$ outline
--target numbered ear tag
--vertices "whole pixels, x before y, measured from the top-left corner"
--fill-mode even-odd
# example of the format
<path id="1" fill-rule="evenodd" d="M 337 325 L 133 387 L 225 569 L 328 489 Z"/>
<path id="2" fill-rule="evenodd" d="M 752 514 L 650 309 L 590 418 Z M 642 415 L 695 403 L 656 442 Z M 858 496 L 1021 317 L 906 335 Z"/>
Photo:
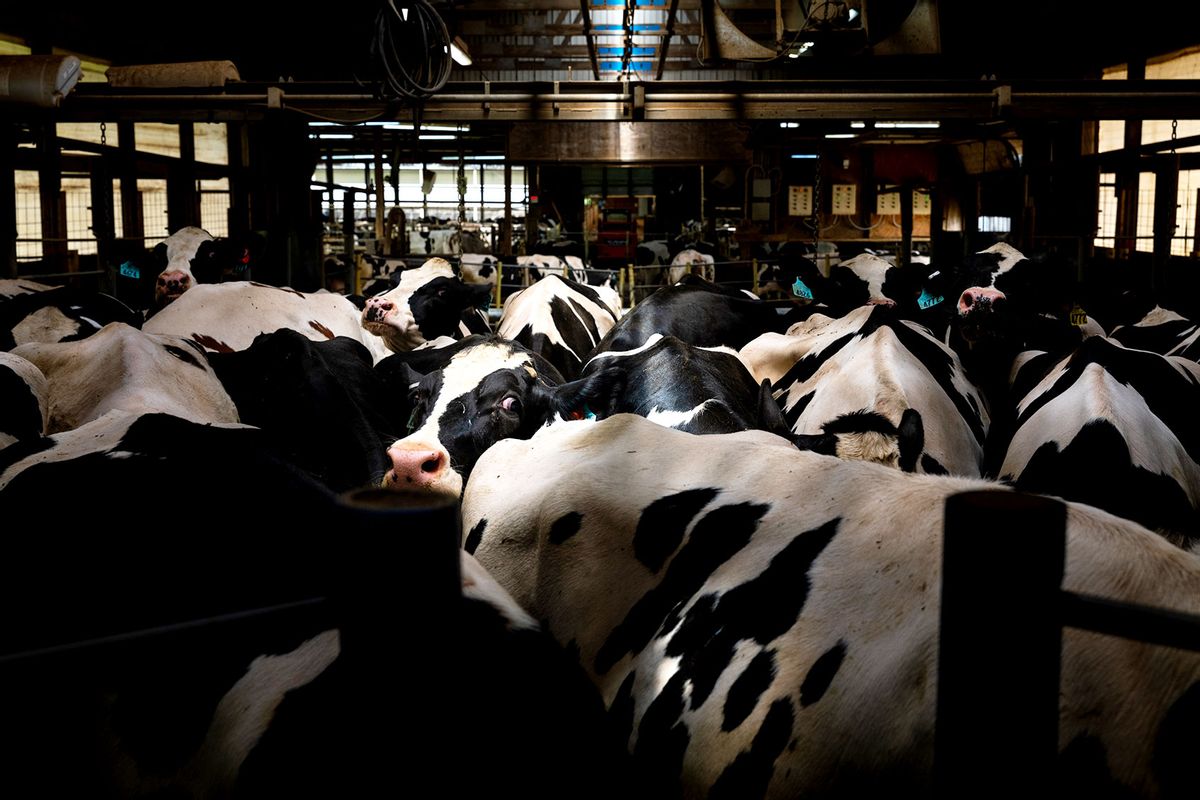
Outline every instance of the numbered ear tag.
<path id="1" fill-rule="evenodd" d="M 798 277 L 792 286 L 792 291 L 794 295 L 804 299 L 813 300 L 813 295 L 812 290 Z"/>
<path id="2" fill-rule="evenodd" d="M 1076 305 L 1072 309 L 1069 315 L 1070 324 L 1077 326 L 1084 326 L 1087 322 L 1088 318 L 1086 313 L 1080 306 Z"/>
<path id="3" fill-rule="evenodd" d="M 140 279 L 140 269 L 128 261 L 121 264 L 119 268 L 119 274 L 123 276 L 135 279 Z"/>
<path id="4" fill-rule="evenodd" d="M 944 301 L 944 296 L 932 296 L 927 290 L 923 289 L 921 294 L 917 300 L 919 308 L 923 310 L 930 308 Z"/>

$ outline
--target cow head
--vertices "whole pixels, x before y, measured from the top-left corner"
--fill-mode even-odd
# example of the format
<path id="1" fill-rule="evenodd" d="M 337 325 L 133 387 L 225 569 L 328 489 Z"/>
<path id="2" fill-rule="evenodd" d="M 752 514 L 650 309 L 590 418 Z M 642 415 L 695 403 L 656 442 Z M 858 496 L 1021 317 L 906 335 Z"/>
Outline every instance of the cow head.
<path id="1" fill-rule="evenodd" d="M 443 366 L 423 376 L 404 363 L 411 385 L 412 412 L 409 435 L 393 443 L 387 450 L 393 466 L 384 477 L 383 486 L 404 489 L 458 497 L 475 462 L 488 447 L 503 438 L 528 438 L 555 419 L 582 417 L 594 391 L 611 384 L 608 374 L 564 384 L 554 367 L 516 343 L 490 337 L 474 341 L 466 347 L 456 349 Z"/>
<path id="2" fill-rule="evenodd" d="M 197 283 L 216 283 L 228 279 L 248 279 L 250 266 L 259 259 L 266 244 L 262 237 L 252 234 L 245 237 L 227 238 L 216 238 L 201 228 L 190 226 L 178 230 L 154 248 L 151 254 L 152 263 L 158 266 L 159 272 L 155 284 L 154 304 L 156 309 L 161 309 Z"/>
<path id="3" fill-rule="evenodd" d="M 381 336 L 388 348 L 394 352 L 408 351 L 440 336 L 461 337 L 460 321 L 463 311 L 473 307 L 486 308 L 491 292 L 488 286 L 465 285 L 455 274 L 448 261 L 433 257 L 418 268 L 401 272 L 395 288 L 366 300 L 361 319 L 362 326 L 371 333 Z"/>

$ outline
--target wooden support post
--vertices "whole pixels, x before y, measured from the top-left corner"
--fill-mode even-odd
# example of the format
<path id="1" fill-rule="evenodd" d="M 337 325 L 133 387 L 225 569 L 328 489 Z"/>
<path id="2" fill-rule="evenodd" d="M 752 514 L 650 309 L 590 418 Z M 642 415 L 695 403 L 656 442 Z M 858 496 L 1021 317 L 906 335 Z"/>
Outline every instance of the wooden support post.
<path id="1" fill-rule="evenodd" d="M 15 170 L 16 144 L 15 125 L 10 123 L 0 123 L 0 278 L 16 278 L 18 274 L 16 255 L 17 220 Z"/>
<path id="2" fill-rule="evenodd" d="M 383 245 L 385 237 L 384 213 L 385 201 L 385 185 L 383 167 L 382 129 L 376 128 L 374 132 L 374 176 L 375 236 L 377 253 L 385 253 L 386 249 Z"/>
<path id="3" fill-rule="evenodd" d="M 1152 274 L 1153 286 L 1170 291 L 1167 282 L 1167 263 L 1170 257 L 1173 239 L 1177 228 L 1178 186 L 1178 160 L 1172 157 L 1160 157 L 1155 159 L 1155 189 L 1153 211 L 1153 243 Z"/>
<path id="4" fill-rule="evenodd" d="M 56 132 L 56 124 L 50 119 L 43 124 L 39 141 L 39 191 L 44 264 L 47 272 L 77 271 L 77 261 L 73 267 L 67 260 L 68 245 L 66 241 L 67 233 L 65 199 L 61 184 L 61 161 Z"/>
<path id="5" fill-rule="evenodd" d="M 939 644 L 935 753 L 935 798 L 1010 799 L 1028 791 L 1028 775 L 1053 775 L 1058 753 L 1058 711 L 1062 632 L 1060 592 L 1065 561 L 1066 506 L 1058 500 L 994 489 L 953 495 L 946 500 Z M 987 697 L 987 715 L 980 715 L 979 697 Z"/>
<path id="6" fill-rule="evenodd" d="M 115 228 L 112 178 L 108 158 L 101 157 L 91 160 L 90 185 L 92 216 L 92 230 L 97 246 L 97 269 L 109 270 L 101 281 L 102 289 L 113 294 L 115 281 L 112 271 L 112 247 L 115 236 Z"/>
<path id="7" fill-rule="evenodd" d="M 167 186 L 167 228 L 172 233 L 184 227 L 200 225 L 199 197 L 196 188 L 194 130 L 191 122 L 179 123 L 180 158 L 168 171 Z"/>
<path id="8" fill-rule="evenodd" d="M 249 146 L 249 136 L 246 124 L 227 123 L 227 141 L 230 193 L 230 205 L 228 213 L 228 227 L 231 235 L 243 234 L 252 230 L 250 195 L 251 182 L 248 171 L 250 165 Z"/>
<path id="9" fill-rule="evenodd" d="M 123 121 L 118 123 L 119 150 L 121 155 L 119 170 L 122 217 L 122 238 L 139 242 L 144 241 L 145 233 L 143 211 L 140 192 L 137 184 L 136 149 L 135 127 L 133 122 Z"/>

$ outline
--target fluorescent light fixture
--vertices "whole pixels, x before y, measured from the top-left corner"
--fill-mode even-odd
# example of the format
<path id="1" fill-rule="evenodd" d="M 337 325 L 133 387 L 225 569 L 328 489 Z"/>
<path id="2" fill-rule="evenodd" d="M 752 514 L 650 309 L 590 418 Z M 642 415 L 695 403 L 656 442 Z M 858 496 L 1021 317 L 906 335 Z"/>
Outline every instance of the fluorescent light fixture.
<path id="1" fill-rule="evenodd" d="M 832 133 L 826 134 L 824 138 L 829 139 L 849 139 L 856 138 L 858 134 L 852 133 Z"/>
<path id="2" fill-rule="evenodd" d="M 940 127 L 940 122 L 934 121 L 899 121 L 895 122 L 874 122 L 875 128 L 910 128 L 922 128 L 935 129 Z"/>
<path id="3" fill-rule="evenodd" d="M 421 140 L 453 140 L 457 138 L 455 134 L 426 134 L 422 133 L 417 137 Z"/>
<path id="4" fill-rule="evenodd" d="M 853 22 L 859 15 L 858 9 L 854 8 L 850 8 L 848 14 L 848 21 Z"/>
<path id="5" fill-rule="evenodd" d="M 463 160 L 468 161 L 502 161 L 506 157 L 503 155 L 489 154 L 481 154 L 479 155 L 467 155 L 463 156 Z M 442 161 L 457 161 L 459 156 L 451 155 L 442 156 Z"/>
<path id="6" fill-rule="evenodd" d="M 790 156 L 793 159 L 817 159 L 819 154 L 804 153 L 797 153 Z"/>
<path id="7" fill-rule="evenodd" d="M 354 138 L 353 134 L 345 133 L 346 134 L 338 133 L 323 133 L 315 135 L 320 139 L 352 139 Z"/>
<path id="8" fill-rule="evenodd" d="M 781 128 L 798 128 L 800 123 L 796 122 L 781 122 L 780 125 Z"/>
<path id="9" fill-rule="evenodd" d="M 454 62 L 464 66 L 468 66 L 472 64 L 472 60 L 465 42 L 461 37 L 455 35 L 449 46 L 449 52 Z"/>
<path id="10" fill-rule="evenodd" d="M 854 121 L 850 123 L 850 127 L 856 129 L 861 129 L 866 127 L 866 123 L 862 121 Z"/>
<path id="11" fill-rule="evenodd" d="M 406 22 L 408 18 L 409 12 L 409 8 L 403 5 L 400 10 L 401 16 L 402 16 L 402 20 Z"/>
<path id="12" fill-rule="evenodd" d="M 1007 233 L 1011 231 L 1011 218 L 1006 216 L 980 216 L 978 219 L 978 225 L 977 229 L 981 232 L 986 232 Z"/>
<path id="13" fill-rule="evenodd" d="M 801 43 L 798 49 L 798 53 L 803 53 L 812 48 L 815 44 L 815 42 L 809 41 Z"/>

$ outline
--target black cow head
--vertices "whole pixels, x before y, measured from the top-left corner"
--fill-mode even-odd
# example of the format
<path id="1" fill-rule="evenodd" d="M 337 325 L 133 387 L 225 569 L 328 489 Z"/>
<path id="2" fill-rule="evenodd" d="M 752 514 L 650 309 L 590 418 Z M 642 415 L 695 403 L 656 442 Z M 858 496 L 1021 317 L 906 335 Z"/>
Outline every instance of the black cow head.
<path id="1" fill-rule="evenodd" d="M 449 263 L 436 257 L 415 270 L 402 271 L 397 287 L 368 299 L 363 310 L 362 325 L 368 331 L 384 338 L 387 347 L 396 353 L 411 350 L 440 336 L 461 338 L 460 321 L 464 311 L 473 308 L 486 308 L 491 296 L 491 287 L 484 285 L 467 285 L 455 276 Z"/>
<path id="2" fill-rule="evenodd" d="M 399 365 L 410 383 L 412 408 L 408 436 L 393 443 L 388 451 L 393 467 L 384 477 L 383 485 L 458 497 L 475 462 L 488 447 L 503 438 L 527 438 L 553 420 L 585 417 L 589 403 L 599 401 L 598 393 L 612 388 L 611 376 L 606 373 L 565 384 L 555 368 L 519 344 L 485 336 L 464 347 L 445 348 L 454 351 L 442 367 L 423 375 L 407 364 Z"/>

